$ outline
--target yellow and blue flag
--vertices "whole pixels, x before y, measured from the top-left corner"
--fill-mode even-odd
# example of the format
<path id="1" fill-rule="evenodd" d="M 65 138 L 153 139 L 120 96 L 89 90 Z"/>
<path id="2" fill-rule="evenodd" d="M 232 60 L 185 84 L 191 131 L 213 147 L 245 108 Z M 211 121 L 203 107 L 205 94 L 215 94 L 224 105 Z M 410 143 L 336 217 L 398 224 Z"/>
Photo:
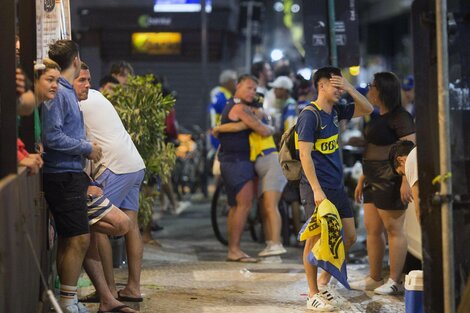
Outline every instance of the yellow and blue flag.
<path id="1" fill-rule="evenodd" d="M 312 237 L 320 235 L 320 239 L 315 244 L 308 256 L 308 259 L 310 263 L 325 270 L 338 280 L 342 284 L 347 288 L 350 289 L 347 279 L 347 273 L 345 255 L 345 251 L 343 239 L 343 229 L 341 219 L 334 204 L 326 198 L 319 206 L 315 208 L 314 212 L 311 217 L 303 226 L 299 233 L 298 238 L 301 242 Z"/>

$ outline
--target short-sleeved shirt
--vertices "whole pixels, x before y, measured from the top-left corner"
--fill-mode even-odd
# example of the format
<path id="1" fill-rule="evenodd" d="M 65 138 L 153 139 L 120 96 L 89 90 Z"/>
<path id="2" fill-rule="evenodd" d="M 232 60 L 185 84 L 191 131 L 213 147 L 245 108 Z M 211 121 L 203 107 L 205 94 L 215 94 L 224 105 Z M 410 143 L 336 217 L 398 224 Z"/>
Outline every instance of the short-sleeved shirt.
<path id="1" fill-rule="evenodd" d="M 370 121 L 365 127 L 364 136 L 368 145 L 363 155 L 364 160 L 379 161 L 384 161 L 388 160 L 389 151 L 391 146 L 401 138 L 415 133 L 415 126 L 412 116 L 404 108 L 400 106 L 384 114 L 378 116 Z"/>
<path id="2" fill-rule="evenodd" d="M 417 149 L 415 146 L 410 152 L 407 157 L 405 164 L 405 175 L 408 182 L 411 188 L 418 180 L 418 176 L 417 155 Z"/>
<path id="3" fill-rule="evenodd" d="M 299 111 L 298 111 L 296 102 L 291 97 L 286 103 L 282 111 L 281 122 L 281 134 L 282 134 L 288 129 L 294 125 L 296 124 L 297 116 Z"/>
<path id="4" fill-rule="evenodd" d="M 352 118 L 355 108 L 355 104 L 341 105 L 336 105 L 330 114 L 322 110 L 314 101 L 312 104 L 319 114 L 321 125 L 317 131 L 317 118 L 314 112 L 307 110 L 303 110 L 300 114 L 296 124 L 296 147 L 298 150 L 298 141 L 312 142 L 313 146 L 311 154 L 314 164 L 317 177 L 322 188 L 326 188 L 337 189 L 342 187 L 343 183 L 343 170 L 340 156 L 338 140 L 339 134 L 339 121 L 344 119 L 348 120 Z M 302 173 L 303 177 L 306 174 Z"/>
<path id="5" fill-rule="evenodd" d="M 223 111 L 228 100 L 232 97 L 232 93 L 228 90 L 222 86 L 218 86 L 212 90 L 210 94 L 211 98 L 211 102 L 208 107 L 210 118 L 211 129 L 220 124 L 221 115 Z M 218 139 L 211 134 L 211 144 L 215 150 L 219 145 Z"/>
<path id="6" fill-rule="evenodd" d="M 391 145 L 397 141 L 402 137 L 415 133 L 415 128 L 413 118 L 410 113 L 406 111 L 403 107 L 398 107 L 398 108 L 379 116 L 370 121 L 365 130 L 365 138 L 367 142 L 379 146 L 384 146 Z"/>

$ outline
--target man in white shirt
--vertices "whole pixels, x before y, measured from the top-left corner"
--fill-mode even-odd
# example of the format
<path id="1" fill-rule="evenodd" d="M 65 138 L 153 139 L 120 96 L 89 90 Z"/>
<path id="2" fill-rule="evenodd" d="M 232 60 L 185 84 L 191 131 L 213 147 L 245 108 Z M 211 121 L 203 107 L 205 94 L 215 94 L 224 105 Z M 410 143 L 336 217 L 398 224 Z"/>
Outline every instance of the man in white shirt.
<path id="1" fill-rule="evenodd" d="M 418 180 L 417 150 L 417 149 L 413 142 L 404 140 L 398 142 L 392 146 L 389 155 L 389 159 L 392 166 L 397 173 L 403 176 L 405 176 L 411 188 L 412 192 L 413 199 L 415 207 L 417 219 L 420 221 L 419 193 Z"/>
<path id="2" fill-rule="evenodd" d="M 91 76 L 87 65 L 82 63 L 80 74 L 74 83 L 74 88 L 80 101 L 80 105 L 83 115 L 87 137 L 99 142 L 103 150 L 103 156 L 100 161 L 93 164 L 92 177 L 103 187 L 104 193 L 109 200 L 127 214 L 131 222 L 129 232 L 125 235 L 128 264 L 128 282 L 124 288 L 117 292 L 113 274 L 112 261 L 112 251 L 110 243 L 106 235 L 102 234 L 97 235 L 98 245 L 107 283 L 113 295 L 121 301 L 138 302 L 143 301 L 140 290 L 140 283 L 141 265 L 143 253 L 143 245 L 138 225 L 139 193 L 145 170 L 145 164 L 126 130 L 113 105 L 98 91 L 90 89 Z"/>

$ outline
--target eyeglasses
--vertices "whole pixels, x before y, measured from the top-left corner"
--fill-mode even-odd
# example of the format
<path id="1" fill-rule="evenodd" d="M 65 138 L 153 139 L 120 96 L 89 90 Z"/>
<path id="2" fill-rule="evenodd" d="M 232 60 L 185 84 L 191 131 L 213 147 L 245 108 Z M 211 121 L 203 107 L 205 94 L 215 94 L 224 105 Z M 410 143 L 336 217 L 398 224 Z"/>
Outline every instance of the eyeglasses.
<path id="1" fill-rule="evenodd" d="M 371 87 L 375 87 L 375 84 L 373 83 L 367 83 L 367 88 L 370 89 Z"/>

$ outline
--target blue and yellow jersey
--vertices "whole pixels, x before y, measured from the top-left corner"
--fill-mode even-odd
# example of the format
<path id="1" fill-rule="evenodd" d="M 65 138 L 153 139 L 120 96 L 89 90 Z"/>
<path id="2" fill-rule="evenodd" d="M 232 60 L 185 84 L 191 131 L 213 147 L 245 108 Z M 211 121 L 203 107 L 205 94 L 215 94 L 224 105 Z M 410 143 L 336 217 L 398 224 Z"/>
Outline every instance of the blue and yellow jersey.
<path id="1" fill-rule="evenodd" d="M 273 153 L 277 153 L 277 148 L 273 136 L 267 136 L 263 137 L 255 132 L 252 132 L 249 137 L 250 151 L 250 161 L 255 161 L 258 157 L 266 155 Z M 261 121 L 266 124 L 267 123 L 266 119 Z"/>
<path id="2" fill-rule="evenodd" d="M 257 157 L 267 155 L 273 153 L 277 153 L 277 148 L 273 138 L 273 136 L 268 136 L 264 137 L 254 132 L 252 132 L 249 137 L 250 149 L 250 161 L 256 161 Z"/>
<path id="3" fill-rule="evenodd" d="M 297 104 L 294 99 L 291 98 L 287 100 L 285 105 L 282 111 L 281 122 L 281 127 L 280 131 L 282 135 L 285 131 L 291 127 L 296 124 L 297 117 L 299 110 L 298 112 Z"/>
<path id="4" fill-rule="evenodd" d="M 338 141 L 339 137 L 339 121 L 343 119 L 351 119 L 354 113 L 355 104 L 343 106 L 336 105 L 332 112 L 328 113 L 324 111 L 314 102 L 311 102 L 319 114 L 320 127 L 317 126 L 317 118 L 314 112 L 307 110 L 303 110 L 299 116 L 296 125 L 295 139 L 296 149 L 298 149 L 298 141 L 312 142 L 313 144 L 311 155 L 314 162 L 317 177 L 322 187 L 327 188 L 337 189 L 342 187 L 342 179 L 343 173 L 342 164 L 339 151 L 339 145 Z"/>
<path id="5" fill-rule="evenodd" d="M 223 87 L 220 86 L 215 88 L 211 91 L 211 102 L 209 105 L 209 110 L 211 125 L 211 129 L 220 123 L 221 115 L 224 109 L 227 102 L 232 96 L 230 91 Z"/>
<path id="6" fill-rule="evenodd" d="M 221 86 L 218 86 L 212 90 L 210 94 L 211 98 L 211 102 L 208 107 L 210 118 L 210 128 L 214 128 L 215 126 L 220 124 L 221 115 L 225 107 L 227 102 L 232 96 L 231 92 L 227 89 Z M 211 135 L 211 143 L 215 150 L 219 145 L 218 139 Z"/>

